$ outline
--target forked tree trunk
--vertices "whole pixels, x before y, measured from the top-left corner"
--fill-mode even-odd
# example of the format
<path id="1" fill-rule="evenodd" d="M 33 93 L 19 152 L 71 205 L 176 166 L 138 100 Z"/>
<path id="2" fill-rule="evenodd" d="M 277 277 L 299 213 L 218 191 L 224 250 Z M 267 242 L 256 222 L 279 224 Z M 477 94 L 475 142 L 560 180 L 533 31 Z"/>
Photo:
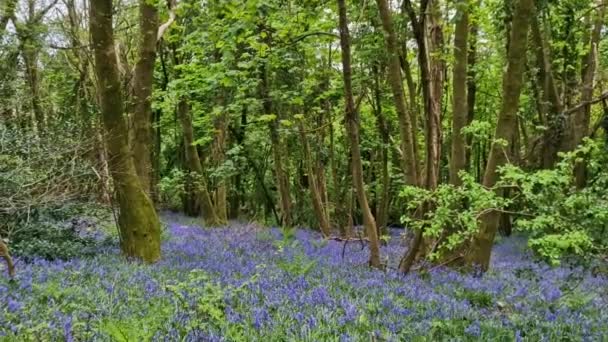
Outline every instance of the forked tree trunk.
<path id="1" fill-rule="evenodd" d="M 416 155 L 411 118 L 406 105 L 401 72 L 401 66 L 399 58 L 399 51 L 398 42 L 389 5 L 387 0 L 377 0 L 381 19 L 385 35 L 386 47 L 388 54 L 388 79 L 390 83 L 393 95 L 395 105 L 399 121 L 399 130 L 401 138 L 402 168 L 405 176 L 405 180 L 408 185 L 419 185 L 417 156 Z"/>
<path id="2" fill-rule="evenodd" d="M 158 26 L 158 12 L 156 6 L 156 1 L 139 0 L 139 23 L 140 31 L 138 59 L 135 68 L 133 88 L 132 125 L 133 131 L 131 144 L 137 173 L 145 191 L 150 194 L 154 191 L 152 159 L 153 151 L 153 133 L 152 122 L 153 118 L 151 104 L 154 78 L 153 78 L 156 55 L 157 32 Z"/>
<path id="3" fill-rule="evenodd" d="M 506 164 L 509 159 L 509 151 L 514 141 L 517 129 L 517 113 L 519 106 L 519 99 L 522 89 L 524 72 L 526 63 L 527 41 L 531 18 L 534 11 L 534 0 L 516 0 L 510 39 L 510 46 L 507 58 L 507 67 L 503 77 L 503 99 L 496 129 L 495 135 L 483 180 L 483 185 L 487 187 L 493 187 L 499 179 L 498 168 Z M 494 240 L 498 227 L 500 214 L 494 211 L 482 216 L 480 223 L 480 230 L 473 240 L 469 249 L 465 255 L 465 262 L 469 265 L 477 265 L 484 270 L 488 269 Z M 509 146 L 504 146 L 502 142 L 507 142 Z"/>
<path id="4" fill-rule="evenodd" d="M 106 140 L 109 157 L 109 167 L 114 181 L 114 185 L 120 211 L 118 217 L 122 251 L 128 257 L 140 259 L 146 262 L 154 262 L 160 259 L 160 222 L 151 200 L 142 187 L 136 173 L 135 166 L 128 145 L 128 134 L 124 114 L 124 105 L 121 92 L 114 43 L 114 36 L 112 24 L 112 0 L 97 0 L 90 3 L 90 31 L 92 39 L 95 61 L 95 70 L 99 85 L 103 123 L 107 134 Z"/>
<path id="5" fill-rule="evenodd" d="M 461 130 L 467 125 L 468 120 L 467 99 L 467 66 L 469 21 L 468 18 L 469 9 L 467 0 L 459 0 L 456 5 L 457 7 L 454 44 L 453 90 L 453 112 L 451 145 L 450 176 L 450 182 L 455 185 L 461 185 L 461 180 L 458 174 L 461 170 L 465 170 L 467 161 L 466 154 L 466 139 Z"/>
<path id="6" fill-rule="evenodd" d="M 355 106 L 352 91 L 352 74 L 351 59 L 350 36 L 348 27 L 347 14 L 345 0 L 337 0 L 339 12 L 339 21 L 343 74 L 345 101 L 345 120 L 347 132 L 349 137 L 352 160 L 352 171 L 353 183 L 357 194 L 357 198 L 362 212 L 364 224 L 369 239 L 370 257 L 369 262 L 370 266 L 377 268 L 381 268 L 380 251 L 376 223 L 369 206 L 365 189 L 365 185 L 363 179 L 363 170 L 360 151 L 359 140 L 359 116 Z M 408 172 L 415 174 L 415 167 Z M 400 72 L 397 57 L 397 72 Z"/>

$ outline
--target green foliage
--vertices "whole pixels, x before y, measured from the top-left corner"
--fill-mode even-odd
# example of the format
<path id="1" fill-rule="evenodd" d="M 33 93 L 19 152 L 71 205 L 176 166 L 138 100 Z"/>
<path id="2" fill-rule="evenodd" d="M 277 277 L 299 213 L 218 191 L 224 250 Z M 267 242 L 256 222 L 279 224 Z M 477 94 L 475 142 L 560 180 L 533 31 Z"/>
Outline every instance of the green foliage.
<path id="1" fill-rule="evenodd" d="M 175 210 L 179 210 L 182 206 L 182 199 L 185 194 L 185 186 L 186 174 L 181 170 L 174 168 L 166 176 L 162 177 L 158 185 L 158 189 L 161 201 L 161 203 L 170 209 Z"/>
<path id="2" fill-rule="evenodd" d="M 461 172 L 462 185 L 457 187 L 449 184 L 442 184 L 434 191 L 429 191 L 418 187 L 406 186 L 401 193 L 401 197 L 407 202 L 407 209 L 410 214 L 403 216 L 402 220 L 410 227 L 416 230 L 423 230 L 423 236 L 434 241 L 434 246 L 428 255 L 429 259 L 435 261 L 439 260 L 468 242 L 478 231 L 478 221 L 483 214 L 493 210 L 502 210 L 508 205 L 508 201 L 497 195 L 493 190 L 485 188 L 474 180 L 472 176 L 465 172 Z"/>
<path id="3" fill-rule="evenodd" d="M 600 253 L 605 253 L 608 243 L 605 234 L 608 229 L 608 197 L 605 190 L 608 183 L 608 172 L 605 168 L 606 162 L 605 151 L 600 143 L 588 139 L 578 150 L 561 155 L 561 160 L 554 169 L 528 172 L 511 165 L 503 167 L 501 186 L 516 189 L 516 206 L 521 208 L 519 217 L 516 221 L 516 228 L 530 234 L 529 246 L 543 258 L 555 266 L 566 256 L 572 255 L 587 257 Z M 578 161 L 587 164 L 589 178 L 587 187 L 580 189 L 576 187 L 573 175 L 574 167 Z"/>

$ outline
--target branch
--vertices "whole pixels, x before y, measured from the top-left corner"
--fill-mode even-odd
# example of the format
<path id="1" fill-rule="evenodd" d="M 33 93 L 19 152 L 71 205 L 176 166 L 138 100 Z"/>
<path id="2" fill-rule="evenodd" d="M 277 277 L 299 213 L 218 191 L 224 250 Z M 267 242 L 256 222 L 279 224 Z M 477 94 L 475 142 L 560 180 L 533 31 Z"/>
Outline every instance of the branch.
<path id="1" fill-rule="evenodd" d="M 585 107 L 586 106 L 595 104 L 600 102 L 606 99 L 608 99 L 608 92 L 606 92 L 602 94 L 597 98 L 589 101 L 584 101 L 579 104 L 575 106 L 570 108 L 562 113 L 565 115 L 568 115 L 573 113 Z"/>
<path id="2" fill-rule="evenodd" d="M 176 4 L 176 0 L 168 0 L 167 5 L 169 9 L 169 17 L 168 21 L 161 25 L 158 29 L 157 38 L 157 42 L 161 40 L 164 34 L 169 27 L 175 22 L 176 18 L 175 10 Z"/>
<path id="3" fill-rule="evenodd" d="M 291 44 L 294 44 L 309 37 L 314 36 L 328 36 L 339 40 L 340 36 L 334 33 L 317 31 L 318 32 L 311 32 L 305 33 L 295 38 L 291 41 Z"/>

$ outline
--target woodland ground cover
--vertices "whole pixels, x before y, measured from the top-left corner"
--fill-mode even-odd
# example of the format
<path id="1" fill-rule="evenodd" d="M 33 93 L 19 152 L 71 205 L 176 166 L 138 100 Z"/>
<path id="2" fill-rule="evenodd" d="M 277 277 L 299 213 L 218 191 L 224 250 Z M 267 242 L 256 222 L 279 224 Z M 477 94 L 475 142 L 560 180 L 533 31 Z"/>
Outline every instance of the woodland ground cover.
<path id="1" fill-rule="evenodd" d="M 313 341 L 410 340 L 485 340 L 514 341 L 563 340 L 600 340 L 608 336 L 608 328 L 604 320 L 608 303 L 608 277 L 570 266 L 551 267 L 535 260 L 525 250 L 525 240 L 522 236 L 502 239 L 494 249 L 491 270 L 482 277 L 439 268 L 424 273 L 416 272 L 404 276 L 390 269 L 384 272 L 367 267 L 367 251 L 359 244 L 322 240 L 319 233 L 302 229 L 294 232 L 263 228 L 250 224 L 234 223 L 225 228 L 205 229 L 178 215 L 167 215 L 165 219 L 165 239 L 162 246 L 163 260 L 153 265 L 124 262 L 114 247 L 101 247 L 96 257 L 50 261 L 35 259 L 28 263 L 18 260 L 19 273 L 13 283 L 6 277 L 0 277 L 0 299 L 5 305 L 0 308 L 0 341 L 58 340 L 73 341 L 95 340 L 130 341 L 213 341 L 290 340 Z M 404 252 L 398 237 L 401 231 L 393 231 L 391 239 L 381 252 L 393 262 Z"/>

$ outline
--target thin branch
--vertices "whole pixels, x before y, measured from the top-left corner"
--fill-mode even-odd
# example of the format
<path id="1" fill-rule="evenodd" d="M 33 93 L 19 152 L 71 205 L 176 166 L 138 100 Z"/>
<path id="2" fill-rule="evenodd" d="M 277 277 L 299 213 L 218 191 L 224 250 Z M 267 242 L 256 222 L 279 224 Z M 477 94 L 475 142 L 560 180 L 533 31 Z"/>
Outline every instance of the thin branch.
<path id="1" fill-rule="evenodd" d="M 157 38 L 157 42 L 161 40 L 164 34 L 169 27 L 175 22 L 176 18 L 175 10 L 176 4 L 176 0 L 168 0 L 167 5 L 169 9 L 169 17 L 168 21 L 161 25 L 158 29 Z"/>

